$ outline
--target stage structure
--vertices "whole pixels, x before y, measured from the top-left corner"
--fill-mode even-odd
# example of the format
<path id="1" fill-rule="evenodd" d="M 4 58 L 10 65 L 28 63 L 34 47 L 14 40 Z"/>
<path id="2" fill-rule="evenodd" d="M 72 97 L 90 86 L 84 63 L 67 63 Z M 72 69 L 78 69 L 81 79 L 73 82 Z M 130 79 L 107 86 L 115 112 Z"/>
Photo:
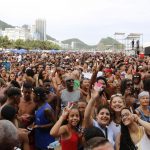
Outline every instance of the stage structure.
<path id="1" fill-rule="evenodd" d="M 119 42 L 117 43 L 119 44 L 113 43 L 113 51 L 116 52 L 125 52 L 125 33 L 119 32 L 115 32 L 114 35 L 114 39 Z"/>
<path id="2" fill-rule="evenodd" d="M 134 55 L 140 54 L 138 53 L 143 52 L 143 34 L 139 33 L 130 33 L 125 39 L 125 44 L 126 42 L 125 46 L 126 48 L 125 49 L 125 53 L 126 53 Z"/>

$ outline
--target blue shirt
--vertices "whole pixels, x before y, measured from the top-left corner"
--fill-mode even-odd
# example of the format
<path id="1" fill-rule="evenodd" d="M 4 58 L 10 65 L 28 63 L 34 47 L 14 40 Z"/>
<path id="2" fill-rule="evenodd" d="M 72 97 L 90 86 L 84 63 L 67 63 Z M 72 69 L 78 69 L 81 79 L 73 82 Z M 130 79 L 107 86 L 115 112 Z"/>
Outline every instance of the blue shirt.
<path id="1" fill-rule="evenodd" d="M 141 119 L 145 121 L 150 123 L 150 116 L 146 116 L 144 113 L 144 112 L 137 108 L 136 110 L 139 112 Z M 148 106 L 148 110 L 150 111 L 150 106 Z"/>
<path id="2" fill-rule="evenodd" d="M 47 149 L 47 146 L 51 143 L 55 141 L 55 138 L 51 136 L 50 135 L 50 129 L 48 129 L 36 128 L 35 131 L 35 144 L 37 148 L 43 149 Z M 35 113 L 35 124 L 38 125 L 45 125 L 50 123 L 50 122 L 45 116 L 45 112 L 44 114 L 45 109 L 49 109 L 52 110 L 51 106 L 47 103 L 46 103 L 39 108 L 38 109 Z"/>

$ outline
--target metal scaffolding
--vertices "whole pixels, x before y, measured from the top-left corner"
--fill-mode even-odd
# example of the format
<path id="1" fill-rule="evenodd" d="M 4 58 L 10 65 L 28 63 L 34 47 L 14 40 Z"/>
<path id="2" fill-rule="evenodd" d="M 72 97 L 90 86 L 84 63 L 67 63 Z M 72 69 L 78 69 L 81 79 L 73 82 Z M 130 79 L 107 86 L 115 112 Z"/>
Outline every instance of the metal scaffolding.
<path id="1" fill-rule="evenodd" d="M 119 42 L 118 44 L 114 43 L 113 44 L 113 48 L 114 52 L 125 52 L 125 33 L 119 32 L 115 32 L 114 35 L 114 39 Z"/>
<path id="2" fill-rule="evenodd" d="M 137 51 L 143 51 L 143 34 L 139 33 L 131 33 L 125 38 L 126 44 L 125 43 L 126 47 L 125 45 L 126 49 L 125 47 L 125 53 L 128 53 L 136 55 L 137 53 Z M 137 43 L 138 41 L 139 43 L 138 44 L 140 45 L 137 45 Z M 134 44 L 132 44 L 133 41 Z"/>

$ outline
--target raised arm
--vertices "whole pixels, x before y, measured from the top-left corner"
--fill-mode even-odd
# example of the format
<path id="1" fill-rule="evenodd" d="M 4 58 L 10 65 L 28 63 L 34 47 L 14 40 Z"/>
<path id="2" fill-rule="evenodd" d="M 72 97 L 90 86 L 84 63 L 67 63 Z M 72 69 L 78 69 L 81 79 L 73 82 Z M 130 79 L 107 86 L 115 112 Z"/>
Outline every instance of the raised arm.
<path id="1" fill-rule="evenodd" d="M 150 123 L 147 122 L 142 120 L 142 119 L 139 118 L 138 121 L 139 124 L 144 127 L 147 134 L 150 135 Z"/>
<path id="2" fill-rule="evenodd" d="M 98 71 L 102 70 L 103 66 L 102 62 L 100 62 L 98 66 L 96 62 L 96 64 L 93 68 L 93 72 L 92 76 L 90 80 L 89 93 L 90 96 L 90 90 L 91 92 L 92 87 L 96 81 L 96 79 Z"/>
<path id="3" fill-rule="evenodd" d="M 51 135 L 55 137 L 58 137 L 62 135 L 67 132 L 67 128 L 66 130 L 65 126 L 62 126 L 63 121 L 67 119 L 69 112 L 72 106 L 68 107 L 68 105 L 64 110 L 62 114 L 59 119 L 52 128 L 50 132 L 50 136 Z"/>
<path id="4" fill-rule="evenodd" d="M 57 121 L 55 125 L 54 125 L 50 131 L 50 135 L 55 136 L 53 137 L 58 137 L 65 133 L 66 131 L 66 130 L 62 125 L 63 121 L 65 120 L 63 116 L 60 116 L 59 120 Z M 61 126 L 62 126 L 62 127 L 61 128 Z"/>
<path id="5" fill-rule="evenodd" d="M 85 128 L 91 127 L 92 125 L 93 120 L 92 115 L 93 110 L 95 102 L 99 97 L 99 92 L 95 91 L 94 90 L 91 94 L 91 98 L 90 101 L 89 101 L 87 106 L 85 110 L 84 117 Z"/>
<path id="6" fill-rule="evenodd" d="M 141 119 L 135 114 L 133 115 L 135 120 L 135 121 L 141 125 L 142 126 L 143 126 L 147 134 L 150 135 L 150 123 L 147 122 Z"/>

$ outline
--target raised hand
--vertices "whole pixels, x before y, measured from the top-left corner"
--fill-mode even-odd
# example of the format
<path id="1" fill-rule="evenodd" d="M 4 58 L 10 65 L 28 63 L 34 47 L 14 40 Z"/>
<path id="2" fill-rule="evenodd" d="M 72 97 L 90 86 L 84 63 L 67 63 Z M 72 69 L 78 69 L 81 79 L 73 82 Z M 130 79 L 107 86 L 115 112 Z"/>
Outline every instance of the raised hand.
<path id="1" fill-rule="evenodd" d="M 134 121 L 138 123 L 139 119 L 140 119 L 138 115 L 136 114 L 132 114 L 132 116 L 134 120 Z"/>
<path id="2" fill-rule="evenodd" d="M 96 99 L 99 98 L 99 91 L 97 90 L 93 90 L 95 89 L 91 90 L 91 97 L 92 99 Z"/>
<path id="3" fill-rule="evenodd" d="M 125 91 L 125 97 L 131 95 L 131 90 L 127 89 Z"/>
<path id="4" fill-rule="evenodd" d="M 61 116 L 64 118 L 62 119 L 67 119 L 68 116 L 70 111 L 72 108 L 74 104 L 73 103 L 71 104 L 68 103 L 68 104 L 64 109 Z"/>

